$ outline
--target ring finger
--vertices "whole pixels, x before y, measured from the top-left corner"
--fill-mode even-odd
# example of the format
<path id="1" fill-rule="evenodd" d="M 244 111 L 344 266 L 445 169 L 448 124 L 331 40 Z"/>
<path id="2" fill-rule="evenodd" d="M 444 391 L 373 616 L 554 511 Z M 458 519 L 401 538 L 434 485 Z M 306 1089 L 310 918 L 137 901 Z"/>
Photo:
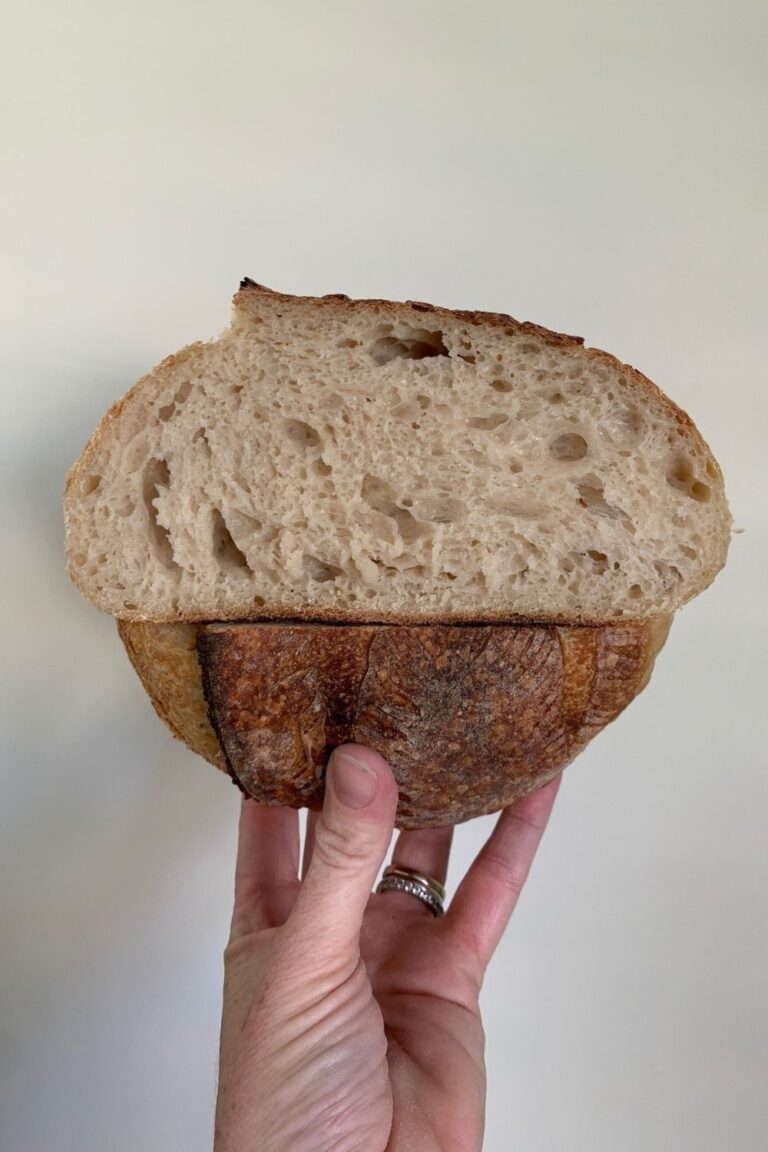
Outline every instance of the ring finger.
<path id="1" fill-rule="evenodd" d="M 453 826 L 400 831 L 392 856 L 392 866 L 412 869 L 437 881 L 444 886 L 446 880 L 453 833 Z M 391 890 L 383 894 L 394 906 L 396 901 L 401 908 L 413 910 L 417 904 L 412 895 Z M 427 905 L 421 905 L 428 911 Z"/>

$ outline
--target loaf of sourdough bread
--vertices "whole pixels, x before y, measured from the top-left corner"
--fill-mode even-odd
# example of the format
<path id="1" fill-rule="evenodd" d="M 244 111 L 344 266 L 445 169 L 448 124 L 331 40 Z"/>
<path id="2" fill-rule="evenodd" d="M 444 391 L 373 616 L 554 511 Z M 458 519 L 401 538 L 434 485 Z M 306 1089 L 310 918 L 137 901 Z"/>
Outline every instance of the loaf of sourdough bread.
<path id="1" fill-rule="evenodd" d="M 68 478 L 65 509 L 68 571 L 90 601 L 118 618 L 120 635 L 157 711 L 175 734 L 263 802 L 319 807 L 328 751 L 348 739 L 373 745 L 389 760 L 400 786 L 399 826 L 451 823 L 500 808 L 554 776 L 646 683 L 674 611 L 708 585 L 725 562 L 731 522 L 719 467 L 691 420 L 640 373 L 580 341 L 496 314 L 453 312 L 423 304 L 285 296 L 244 280 L 229 330 L 216 341 L 191 346 L 160 364 L 106 414 Z"/>
<path id="2" fill-rule="evenodd" d="M 289 618 L 408 622 L 536 620 L 575 623 L 667 615 L 707 586 L 725 560 L 731 524 L 718 465 L 690 419 L 637 371 L 581 342 L 504 316 L 450 312 L 425 305 L 289 297 L 246 282 L 236 298 L 232 326 L 219 340 L 191 346 L 166 360 L 107 413 L 69 477 L 66 498 L 67 550 L 70 575 L 90 601 L 119 618 L 160 621 Z"/>

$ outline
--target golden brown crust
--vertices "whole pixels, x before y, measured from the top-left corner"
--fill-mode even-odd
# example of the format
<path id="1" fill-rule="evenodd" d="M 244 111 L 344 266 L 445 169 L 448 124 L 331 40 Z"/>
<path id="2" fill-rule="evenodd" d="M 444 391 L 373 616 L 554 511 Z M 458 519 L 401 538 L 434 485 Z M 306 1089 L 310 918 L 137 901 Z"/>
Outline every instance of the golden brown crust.
<path id="1" fill-rule="evenodd" d="M 170 624 L 119 621 L 118 629 L 131 660 L 157 712 L 175 736 L 221 770 L 228 770 L 241 789 L 268 803 L 317 808 L 322 804 L 322 774 L 331 747 L 348 740 L 372 745 L 390 761 L 401 788 L 398 827 L 416 827 L 458 822 L 502 807 L 554 776 L 644 688 L 670 625 L 668 617 L 596 628 L 539 626 L 419 626 Z M 227 753 L 226 758 L 209 718 L 201 675 L 205 676 L 211 714 Z M 471 762 L 472 749 L 481 749 L 482 765 Z"/>
<path id="2" fill-rule="evenodd" d="M 155 711 L 174 736 L 222 771 L 230 772 L 218 737 L 210 722 L 197 649 L 200 625 L 181 623 L 174 624 L 134 621 L 117 621 L 118 631 L 133 666 L 150 698 Z M 556 630 L 569 676 L 563 683 L 562 708 L 564 723 L 575 732 L 585 714 L 590 699 L 599 701 L 604 692 L 593 693 L 595 656 L 602 636 L 624 637 L 626 642 L 637 644 L 637 651 L 621 662 L 621 667 L 636 670 L 637 684 L 631 695 L 641 690 L 649 678 L 655 658 L 667 636 L 672 619 L 663 617 L 653 621 L 623 624 L 610 629 L 581 627 L 560 628 Z M 349 636 L 349 649 L 354 650 L 354 634 L 365 635 L 356 625 L 343 625 Z M 603 720 L 582 740 L 581 747 L 608 721 Z M 341 669 L 337 667 L 337 692 L 343 699 Z M 602 683 L 606 682 L 608 663 L 602 662 Z"/>
<path id="3" fill-rule="evenodd" d="M 400 788 L 397 826 L 410 828 L 455 823 L 501 808 L 555 776 L 644 686 L 669 627 L 668 619 L 590 628 L 545 626 L 416 626 L 217 624 L 200 626 L 198 648 L 210 718 L 219 735 L 231 773 L 247 793 L 266 803 L 318 809 L 322 805 L 324 768 L 331 748 L 349 740 L 372 746 L 389 761 Z"/>
<path id="4" fill-rule="evenodd" d="M 155 710 L 174 735 L 215 766 L 227 772 L 227 766 L 216 735 L 209 722 L 202 687 L 197 651 L 198 626 L 191 624 L 165 624 L 118 621 L 118 631 L 132 664 L 149 696 Z"/>

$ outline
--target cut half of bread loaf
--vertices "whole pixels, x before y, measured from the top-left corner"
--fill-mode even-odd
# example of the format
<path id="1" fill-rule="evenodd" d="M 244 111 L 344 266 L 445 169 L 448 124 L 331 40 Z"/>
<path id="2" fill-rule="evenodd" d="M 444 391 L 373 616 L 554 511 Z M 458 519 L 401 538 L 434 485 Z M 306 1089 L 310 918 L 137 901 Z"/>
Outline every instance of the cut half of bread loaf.
<path id="1" fill-rule="evenodd" d="M 318 809 L 323 804 L 325 768 L 330 748 L 352 741 L 373 747 L 388 761 L 398 786 L 397 827 L 415 828 L 456 823 L 503 808 L 558 774 L 645 686 L 671 623 L 667 617 L 590 627 L 532 624 L 451 625 L 331 624 L 289 622 L 163 623 L 120 620 L 117 627 L 133 664 L 157 712 L 175 735 L 221 770 L 227 771 L 242 791 L 263 803 Z"/>
<path id="2" fill-rule="evenodd" d="M 579 340 L 501 315 L 450 311 L 424 304 L 287 296 L 245 280 L 236 296 L 231 328 L 216 341 L 192 345 L 161 363 L 107 413 L 69 476 L 65 500 L 68 563 L 72 578 L 91 602 L 121 619 L 159 622 L 297 618 L 350 622 L 507 622 L 516 620 L 596 623 L 669 614 L 708 585 L 725 561 L 731 527 L 720 468 L 691 420 L 641 373 Z"/>

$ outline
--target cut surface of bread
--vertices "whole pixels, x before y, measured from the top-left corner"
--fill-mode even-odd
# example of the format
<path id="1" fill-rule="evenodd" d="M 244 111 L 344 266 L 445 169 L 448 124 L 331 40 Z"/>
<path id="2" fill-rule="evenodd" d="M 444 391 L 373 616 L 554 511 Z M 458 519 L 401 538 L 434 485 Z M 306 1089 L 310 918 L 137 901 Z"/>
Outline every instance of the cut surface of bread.
<path id="1" fill-rule="evenodd" d="M 244 792 L 265 803 L 318 809 L 323 803 L 325 769 L 330 748 L 350 740 L 375 747 L 389 762 L 398 784 L 397 826 L 413 828 L 456 823 L 499 809 L 540 786 L 564 768 L 606 724 L 613 720 L 646 684 L 670 625 L 668 618 L 591 627 L 539 625 L 335 625 L 284 623 L 168 624 L 119 620 L 119 632 L 158 714 L 178 737 L 230 775 Z"/>
<path id="2" fill-rule="evenodd" d="M 217 341 L 192 345 L 162 363 L 109 411 L 69 475 L 65 501 L 68 565 L 73 580 L 96 606 L 124 620 L 175 621 L 300 618 L 349 622 L 469 622 L 522 620 L 594 623 L 669 614 L 709 584 L 725 561 L 731 529 L 720 468 L 689 418 L 637 371 L 578 340 L 494 314 L 453 312 L 422 304 L 285 296 L 246 281 L 236 297 L 232 326 Z"/>

